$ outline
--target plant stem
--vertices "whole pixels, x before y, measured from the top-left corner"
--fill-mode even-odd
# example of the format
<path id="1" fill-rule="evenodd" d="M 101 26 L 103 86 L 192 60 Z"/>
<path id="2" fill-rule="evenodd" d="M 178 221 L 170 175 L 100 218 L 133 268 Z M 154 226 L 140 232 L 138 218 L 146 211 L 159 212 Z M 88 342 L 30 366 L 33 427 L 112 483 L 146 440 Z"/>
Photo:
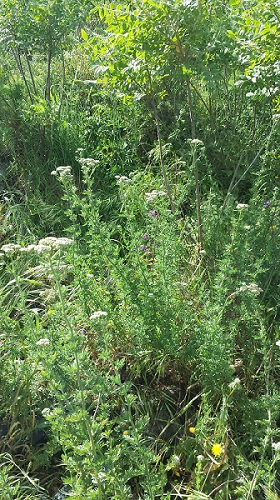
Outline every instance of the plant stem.
<path id="1" fill-rule="evenodd" d="M 201 204 L 201 200 L 199 180 L 198 163 L 197 148 L 196 150 L 196 146 L 193 151 L 193 163 L 194 173 L 196 192 L 196 207 L 198 223 L 198 241 L 201 248 L 203 248 L 203 234 L 202 227 Z M 190 80 L 188 77 L 187 82 L 187 91 L 189 108 L 191 128 L 191 133 L 192 139 L 196 139 L 196 131 L 194 114 L 192 96 Z"/>
<path id="2" fill-rule="evenodd" d="M 160 124 L 157 107 L 155 102 L 155 98 L 152 86 L 152 81 L 150 73 L 148 69 L 147 70 L 148 78 L 150 90 L 151 103 L 153 111 L 156 127 L 158 143 L 159 147 L 160 159 L 161 169 L 162 173 L 167 194 L 170 202 L 170 206 L 173 213 L 175 212 L 175 208 L 172 197 L 171 192 L 170 185 L 167 177 L 167 173 L 164 161 L 163 155 L 162 138 Z"/>
<path id="3" fill-rule="evenodd" d="M 81 370 L 79 358 L 78 353 L 77 347 L 74 351 L 74 355 L 76 367 L 76 371 L 78 384 L 78 388 L 80 393 L 83 416 L 85 424 L 89 438 L 93 454 L 95 454 L 96 448 L 94 441 L 94 438 L 91 427 L 88 420 L 88 416 L 86 406 L 83 386 L 81 378 Z M 68 317 L 65 307 L 60 281 L 57 277 L 57 274 L 55 270 L 53 265 L 51 255 L 49 259 L 50 268 L 54 276 L 57 288 L 59 298 L 62 309 L 62 312 L 64 320 L 71 336 L 71 343 L 75 345 L 75 333 L 72 325 Z"/>

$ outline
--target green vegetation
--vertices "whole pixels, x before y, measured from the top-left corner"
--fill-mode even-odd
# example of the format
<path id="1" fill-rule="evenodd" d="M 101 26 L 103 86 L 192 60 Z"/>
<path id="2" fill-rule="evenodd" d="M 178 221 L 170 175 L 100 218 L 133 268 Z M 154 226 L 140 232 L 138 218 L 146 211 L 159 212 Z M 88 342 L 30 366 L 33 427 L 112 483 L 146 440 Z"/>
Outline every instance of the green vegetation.
<path id="1" fill-rule="evenodd" d="M 8 0 L 0 4 L 0 302 L 0 482 L 1 500 L 51 499 L 102 500 L 170 499 L 263 500 L 280 499 L 280 412 L 279 257 L 280 117 L 279 78 L 280 2 L 259 0 L 124 0 L 93 4 L 88 0 Z"/>

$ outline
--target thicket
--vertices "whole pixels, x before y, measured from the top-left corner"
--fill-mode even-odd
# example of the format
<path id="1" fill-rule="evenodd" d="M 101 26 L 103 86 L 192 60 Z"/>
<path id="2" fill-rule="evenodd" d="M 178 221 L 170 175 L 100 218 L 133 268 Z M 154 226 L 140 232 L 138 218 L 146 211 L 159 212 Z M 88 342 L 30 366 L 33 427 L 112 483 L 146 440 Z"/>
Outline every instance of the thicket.
<path id="1" fill-rule="evenodd" d="M 279 145 L 280 133 L 279 66 L 280 0 L 271 5 L 262 0 L 179 0 L 156 2 L 152 0 L 97 4 L 84 0 L 8 0 L 0 4 L 0 242 L 0 357 L 0 488 L 2 500 L 17 499 L 181 499 L 278 499 L 280 490 L 279 265 Z"/>

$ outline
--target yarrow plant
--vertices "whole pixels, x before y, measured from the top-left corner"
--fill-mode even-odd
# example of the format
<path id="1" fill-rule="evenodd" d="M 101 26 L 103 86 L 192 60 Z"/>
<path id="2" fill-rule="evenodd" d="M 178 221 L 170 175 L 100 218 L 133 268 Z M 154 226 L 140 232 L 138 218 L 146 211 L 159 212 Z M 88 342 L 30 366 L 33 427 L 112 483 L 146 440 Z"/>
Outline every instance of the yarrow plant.
<path id="1" fill-rule="evenodd" d="M 93 320 L 98 319 L 102 317 L 105 317 L 109 314 L 105 311 L 96 311 L 90 316 L 90 320 Z"/>
<path id="2" fill-rule="evenodd" d="M 155 200 L 158 197 L 165 196 L 166 193 L 163 191 L 152 190 L 151 192 L 145 193 L 146 202 L 148 203 Z"/>
<path id="3" fill-rule="evenodd" d="M 62 237 L 58 238 L 54 237 L 47 237 L 39 240 L 38 244 L 31 244 L 25 247 L 18 244 L 7 244 L 2 246 L 1 249 L 5 254 L 19 252 L 25 253 L 34 252 L 40 254 L 45 252 L 49 252 L 53 250 L 57 250 L 70 245 L 73 244 L 73 240 L 69 238 Z"/>
<path id="4" fill-rule="evenodd" d="M 40 340 L 36 342 L 36 345 L 39 346 L 47 346 L 51 343 L 50 342 L 48 338 L 41 338 Z"/>
<path id="5" fill-rule="evenodd" d="M 240 292 L 247 292 L 253 294 L 258 295 L 263 291 L 257 284 L 253 283 L 248 284 L 244 283 L 240 286 L 239 291 Z"/>
<path id="6" fill-rule="evenodd" d="M 51 175 L 56 176 L 60 176 L 61 178 L 66 177 L 68 177 L 72 175 L 72 167 L 70 166 L 60 166 L 56 168 L 56 169 L 51 172 Z"/>

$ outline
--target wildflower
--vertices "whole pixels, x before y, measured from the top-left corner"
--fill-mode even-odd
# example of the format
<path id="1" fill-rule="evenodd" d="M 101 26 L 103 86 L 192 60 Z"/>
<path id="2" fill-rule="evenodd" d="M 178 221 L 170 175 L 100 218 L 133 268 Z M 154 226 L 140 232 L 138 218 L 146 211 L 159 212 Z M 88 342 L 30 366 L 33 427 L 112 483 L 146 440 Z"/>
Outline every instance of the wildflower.
<path id="1" fill-rule="evenodd" d="M 278 180 L 279 178 L 279 176 L 277 174 L 275 177 L 275 180 Z"/>
<path id="2" fill-rule="evenodd" d="M 278 443 L 272 443 L 272 448 L 276 451 L 280 451 L 280 442 L 276 442 Z"/>
<path id="3" fill-rule="evenodd" d="M 11 244 L 6 244 L 1 247 L 1 249 L 5 254 L 10 253 L 14 253 L 21 248 L 21 246 L 17 244 L 9 243 Z"/>
<path id="4" fill-rule="evenodd" d="M 151 190 L 153 191 L 145 193 L 147 203 L 148 202 L 153 201 L 155 199 L 159 196 L 165 196 L 166 193 L 163 191 Z"/>
<path id="5" fill-rule="evenodd" d="M 195 427 L 189 427 L 189 431 L 191 434 L 195 434 L 196 430 Z"/>
<path id="6" fill-rule="evenodd" d="M 158 212 L 154 210 L 150 210 L 152 211 L 149 211 L 149 215 L 154 218 L 157 218 L 158 216 Z"/>
<path id="7" fill-rule="evenodd" d="M 58 238 L 54 237 L 47 237 L 40 240 L 39 241 L 36 249 L 40 254 L 40 250 L 43 251 L 47 248 L 48 250 L 53 249 L 57 250 L 64 246 L 68 246 L 72 244 L 73 240 L 69 238 L 62 237 Z"/>
<path id="8" fill-rule="evenodd" d="M 147 249 L 148 248 L 144 245 L 141 245 L 140 249 L 143 251 L 146 251 Z"/>
<path id="9" fill-rule="evenodd" d="M 216 457 L 219 457 L 221 454 L 223 450 L 223 449 L 222 445 L 218 443 L 214 443 L 211 449 L 212 454 Z"/>
<path id="10" fill-rule="evenodd" d="M 276 343 L 276 346 L 280 347 L 280 341 L 279 339 Z"/>
<path id="11" fill-rule="evenodd" d="M 97 319 L 103 316 L 107 316 L 108 314 L 107 312 L 103 311 L 96 311 L 90 316 L 90 320 L 91 320 Z"/>
<path id="12" fill-rule="evenodd" d="M 98 160 L 91 158 L 80 158 L 80 160 L 79 160 L 82 166 L 82 169 L 86 167 L 94 167 L 101 162 Z"/>
<path id="13" fill-rule="evenodd" d="M 204 457 L 203 455 L 199 455 L 198 454 L 197 459 L 198 462 L 203 461 Z"/>
<path id="14" fill-rule="evenodd" d="M 123 431 L 123 435 L 125 436 L 129 435 L 129 431 L 128 430 L 124 430 L 126 431 Z"/>
<path id="15" fill-rule="evenodd" d="M 48 338 L 41 338 L 40 340 L 36 342 L 36 345 L 41 346 L 46 346 L 50 344 L 50 342 Z"/>
<path id="16" fill-rule="evenodd" d="M 234 389 L 238 386 L 240 385 L 240 380 L 238 377 L 236 378 L 229 384 L 229 388 Z"/>
<path id="17" fill-rule="evenodd" d="M 42 413 L 43 417 L 49 417 L 51 415 L 51 411 L 50 408 L 44 408 L 41 413 Z"/>
<path id="18" fill-rule="evenodd" d="M 255 294 L 257 295 L 263 291 L 259 286 L 254 283 L 249 284 L 243 283 L 241 287 L 239 288 L 239 292 L 246 292 L 246 291 L 250 293 Z"/>
<path id="19" fill-rule="evenodd" d="M 277 226 L 275 225 L 274 225 L 270 226 L 271 231 L 272 230 L 275 230 Z"/>
<path id="20" fill-rule="evenodd" d="M 55 175 L 53 176 L 59 175 L 61 177 L 66 177 L 70 175 L 71 175 L 71 166 L 59 166 L 61 167 L 57 167 L 53 172 L 52 170 L 51 175 Z"/>
<path id="21" fill-rule="evenodd" d="M 264 207 L 267 208 L 270 206 L 270 201 L 266 200 L 264 202 Z"/>
<path id="22" fill-rule="evenodd" d="M 195 139 L 190 140 L 190 143 L 194 145 L 199 145 L 203 146 L 205 144 L 200 140 L 195 138 Z"/>
<path id="23" fill-rule="evenodd" d="M 127 184 L 131 183 L 131 179 L 127 178 L 129 177 L 116 175 L 115 177 L 117 180 L 117 185 Z"/>
<path id="24" fill-rule="evenodd" d="M 246 208 L 250 205 L 242 203 L 237 203 L 236 208 L 238 210 L 242 210 L 240 209 Z"/>
<path id="25" fill-rule="evenodd" d="M 32 251 L 36 251 L 37 249 L 37 245 L 31 244 L 26 247 L 22 247 L 20 248 L 20 252 L 27 253 Z"/>
<path id="26" fill-rule="evenodd" d="M 145 241 L 147 241 L 149 237 L 149 234 L 145 233 L 143 234 L 142 235 L 142 239 Z"/>
<path id="27" fill-rule="evenodd" d="M 251 226 L 250 225 L 246 225 L 245 224 L 244 229 L 249 230 L 251 229 Z"/>

